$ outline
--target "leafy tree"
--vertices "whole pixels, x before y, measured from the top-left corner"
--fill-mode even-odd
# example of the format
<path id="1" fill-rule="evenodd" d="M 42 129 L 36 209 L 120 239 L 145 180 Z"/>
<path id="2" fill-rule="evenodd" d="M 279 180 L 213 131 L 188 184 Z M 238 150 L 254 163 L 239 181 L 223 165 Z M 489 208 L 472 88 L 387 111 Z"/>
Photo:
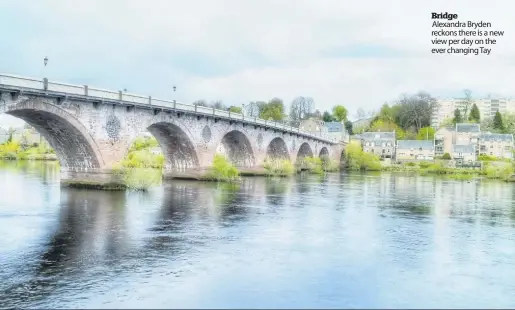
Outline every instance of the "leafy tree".
<path id="1" fill-rule="evenodd" d="M 453 122 L 454 124 L 461 123 L 463 121 L 460 110 L 459 109 L 455 109 L 454 114 Z"/>
<path id="2" fill-rule="evenodd" d="M 345 129 L 348 133 L 352 135 L 353 133 L 353 127 L 352 122 L 347 120 L 347 121 L 344 122 Z"/>
<path id="3" fill-rule="evenodd" d="M 480 121 L 480 112 L 476 104 L 474 103 L 471 108 L 468 120 L 474 122 L 479 123 Z"/>
<path id="4" fill-rule="evenodd" d="M 395 130 L 397 140 L 398 139 L 404 139 L 405 135 L 405 132 L 398 125 L 393 122 L 385 120 L 378 119 L 371 123 L 371 124 L 369 128 L 369 131 L 374 132 L 380 131 L 381 132 L 391 132 Z"/>
<path id="5" fill-rule="evenodd" d="M 431 127 L 424 127 L 420 129 L 419 130 L 417 134 L 417 140 L 430 140 L 434 139 L 435 130 Z"/>
<path id="6" fill-rule="evenodd" d="M 366 118 L 366 113 L 363 108 L 358 108 L 357 112 L 356 113 L 356 118 L 358 119 L 362 119 Z"/>
<path id="7" fill-rule="evenodd" d="M 260 108 L 260 113 L 259 117 L 266 120 L 282 120 L 284 117 L 284 105 L 282 100 L 278 98 L 274 98 Z"/>
<path id="8" fill-rule="evenodd" d="M 230 112 L 235 113 L 240 113 L 241 115 L 242 111 L 242 107 L 236 106 L 231 106 L 229 109 Z"/>
<path id="9" fill-rule="evenodd" d="M 331 122 L 335 121 L 335 119 L 332 114 L 327 111 L 324 111 L 323 116 L 322 118 L 324 122 Z"/>
<path id="10" fill-rule="evenodd" d="M 493 122 L 493 127 L 495 130 L 502 131 L 505 129 L 503 122 L 502 116 L 500 112 L 498 111 L 497 111 L 494 117 Z"/>
<path id="11" fill-rule="evenodd" d="M 442 155 L 442 159 L 447 160 L 448 160 L 452 159 L 451 155 L 449 153 L 445 153 Z"/>
<path id="12" fill-rule="evenodd" d="M 344 106 L 340 105 L 334 106 L 332 111 L 334 116 L 337 121 L 341 122 L 347 120 L 347 110 Z"/>

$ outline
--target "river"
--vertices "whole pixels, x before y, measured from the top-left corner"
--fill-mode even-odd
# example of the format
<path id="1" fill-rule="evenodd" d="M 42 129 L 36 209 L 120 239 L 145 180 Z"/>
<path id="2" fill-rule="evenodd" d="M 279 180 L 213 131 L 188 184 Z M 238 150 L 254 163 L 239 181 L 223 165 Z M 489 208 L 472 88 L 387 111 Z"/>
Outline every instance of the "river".
<path id="1" fill-rule="evenodd" d="M 399 174 L 332 174 L 325 177 L 303 175 L 290 179 L 247 178 L 239 187 L 190 181 L 170 181 L 149 192 L 106 192 L 60 188 L 58 171 L 54 163 L 3 163 L 0 167 L 0 307 L 43 308 L 288 308 L 514 308 L 515 304 L 515 230 L 514 184 L 495 181 L 457 181 L 428 176 L 411 176 Z"/>

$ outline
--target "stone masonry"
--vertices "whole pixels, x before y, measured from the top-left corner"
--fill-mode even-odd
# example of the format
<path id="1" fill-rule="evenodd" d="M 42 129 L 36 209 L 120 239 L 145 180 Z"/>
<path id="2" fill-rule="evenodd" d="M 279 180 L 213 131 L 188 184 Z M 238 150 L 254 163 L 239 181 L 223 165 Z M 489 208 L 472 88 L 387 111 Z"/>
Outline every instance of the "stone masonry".
<path id="1" fill-rule="evenodd" d="M 60 161 L 62 180 L 70 182 L 86 182 L 104 183 L 113 181 L 112 168 L 125 157 L 132 143 L 143 131 L 147 130 L 154 135 L 160 144 L 166 159 L 166 171 L 173 176 L 174 172 L 201 170 L 211 166 L 215 153 L 224 153 L 232 163 L 241 168 L 261 168 L 266 157 L 289 159 L 296 164 L 305 156 L 314 156 L 327 155 L 339 162 L 344 145 L 320 140 L 301 134 L 286 132 L 240 121 L 173 110 L 154 109 L 137 105 L 124 105 L 94 101 L 71 99 L 64 97 L 48 96 L 44 93 L 5 92 L 0 90 L 0 113 L 5 113 L 24 120 L 42 134 L 54 149 Z"/>

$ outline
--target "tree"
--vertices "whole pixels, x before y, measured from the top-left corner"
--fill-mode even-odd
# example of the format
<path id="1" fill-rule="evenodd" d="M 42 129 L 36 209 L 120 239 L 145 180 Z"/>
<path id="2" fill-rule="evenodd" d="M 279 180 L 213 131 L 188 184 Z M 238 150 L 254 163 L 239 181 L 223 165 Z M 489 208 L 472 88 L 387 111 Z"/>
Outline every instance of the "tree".
<path id="1" fill-rule="evenodd" d="M 260 113 L 260 109 L 267 103 L 260 101 L 256 101 L 258 102 L 251 102 L 247 105 L 245 107 L 245 113 L 246 117 L 247 115 L 251 117 L 259 117 Z"/>
<path id="2" fill-rule="evenodd" d="M 352 122 L 347 120 L 347 121 L 344 122 L 345 129 L 351 136 L 353 133 L 353 126 Z"/>
<path id="3" fill-rule="evenodd" d="M 332 111 L 334 116 L 336 120 L 340 122 L 348 120 L 347 119 L 347 110 L 344 106 L 340 105 L 336 105 L 338 106 L 334 106 Z"/>
<path id="4" fill-rule="evenodd" d="M 209 105 L 212 107 L 219 110 L 225 110 L 227 109 L 223 103 L 222 101 L 218 100 L 213 102 Z"/>
<path id="5" fill-rule="evenodd" d="M 366 118 L 366 113 L 363 108 L 358 108 L 357 112 L 356 113 L 356 117 L 359 121 L 359 119 L 363 119 Z"/>
<path id="6" fill-rule="evenodd" d="M 316 110 L 315 111 L 315 112 L 311 114 L 311 117 L 314 117 L 316 119 L 322 119 L 322 115 L 318 109 Z"/>
<path id="7" fill-rule="evenodd" d="M 207 107 L 209 106 L 205 100 L 201 99 L 199 100 L 197 100 L 193 102 L 193 106 L 194 105 L 200 106 Z"/>
<path id="8" fill-rule="evenodd" d="M 236 106 L 231 106 L 229 109 L 230 112 L 233 113 L 240 113 L 241 115 L 242 111 L 242 107 Z"/>
<path id="9" fill-rule="evenodd" d="M 505 129 L 504 126 L 502 116 L 500 112 L 498 111 L 497 111 L 494 117 L 493 122 L 493 128 L 498 131 L 502 131 Z"/>
<path id="10" fill-rule="evenodd" d="M 435 131 L 434 128 L 430 127 L 424 127 L 420 129 L 419 128 L 416 139 L 419 140 L 433 140 L 434 138 Z"/>
<path id="11" fill-rule="evenodd" d="M 463 113 L 463 119 L 467 119 L 467 116 L 469 112 L 469 109 L 473 102 L 472 98 L 471 91 L 467 89 L 465 89 L 464 91 L 463 89 L 464 95 L 463 104 L 464 108 Z"/>
<path id="12" fill-rule="evenodd" d="M 460 110 L 459 109 L 455 109 L 454 114 L 453 122 L 454 124 L 461 123 L 463 121 Z"/>
<path id="13" fill-rule="evenodd" d="M 266 120 L 282 120 L 284 117 L 284 105 L 282 100 L 278 98 L 274 98 L 260 108 L 260 113 L 259 117 Z"/>
<path id="14" fill-rule="evenodd" d="M 474 103 L 470 111 L 469 118 L 468 117 L 469 121 L 470 121 L 478 123 L 480 122 L 480 112 L 476 104 Z"/>
<path id="15" fill-rule="evenodd" d="M 323 116 L 322 118 L 324 122 L 331 122 L 335 121 L 335 119 L 332 114 L 327 111 L 324 111 Z"/>
<path id="16" fill-rule="evenodd" d="M 305 97 L 299 96 L 293 100 L 291 104 L 289 116 L 293 123 L 298 124 L 301 120 L 306 119 L 313 113 L 314 109 L 314 102 L 313 98 L 309 97 Z"/>
<path id="17" fill-rule="evenodd" d="M 420 128 L 425 127 L 430 125 L 432 110 L 437 101 L 430 94 L 421 91 L 412 96 L 404 95 L 396 105 L 398 105 L 395 117 L 395 121 L 399 126 L 405 130 L 412 128 L 417 132 Z"/>
<path id="18" fill-rule="evenodd" d="M 405 133 L 398 125 L 393 122 L 385 120 L 378 119 L 371 123 L 371 124 L 369 128 L 369 131 L 374 132 L 390 132 L 395 131 L 396 133 L 396 138 L 399 139 L 404 139 L 405 135 Z"/>

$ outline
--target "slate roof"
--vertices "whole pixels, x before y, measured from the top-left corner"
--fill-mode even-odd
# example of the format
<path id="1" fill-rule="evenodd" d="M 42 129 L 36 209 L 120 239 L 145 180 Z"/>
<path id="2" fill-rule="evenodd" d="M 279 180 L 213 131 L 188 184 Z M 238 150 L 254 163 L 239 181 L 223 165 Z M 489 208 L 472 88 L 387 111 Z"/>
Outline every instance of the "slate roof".
<path id="1" fill-rule="evenodd" d="M 470 144 L 468 145 L 453 145 L 453 152 L 458 153 L 475 153 L 475 145 Z"/>
<path id="2" fill-rule="evenodd" d="M 456 124 L 456 131 L 459 132 L 480 132 L 480 126 L 479 124 L 467 123 L 460 123 Z"/>
<path id="3" fill-rule="evenodd" d="M 327 129 L 328 132 L 343 132 L 343 124 L 339 122 L 326 122 L 325 125 Z"/>
<path id="4" fill-rule="evenodd" d="M 395 133 L 393 132 L 365 132 L 361 134 L 361 138 L 365 140 L 391 140 L 395 139 Z"/>
<path id="5" fill-rule="evenodd" d="M 434 141 L 432 140 L 398 140 L 397 143 L 397 149 L 409 149 L 413 148 L 414 149 L 418 149 L 422 148 L 424 150 L 433 150 L 434 146 Z"/>
<path id="6" fill-rule="evenodd" d="M 479 138 L 480 140 L 487 141 L 498 141 L 513 142 L 513 135 L 511 134 L 504 134 L 486 133 L 482 133 Z"/>

